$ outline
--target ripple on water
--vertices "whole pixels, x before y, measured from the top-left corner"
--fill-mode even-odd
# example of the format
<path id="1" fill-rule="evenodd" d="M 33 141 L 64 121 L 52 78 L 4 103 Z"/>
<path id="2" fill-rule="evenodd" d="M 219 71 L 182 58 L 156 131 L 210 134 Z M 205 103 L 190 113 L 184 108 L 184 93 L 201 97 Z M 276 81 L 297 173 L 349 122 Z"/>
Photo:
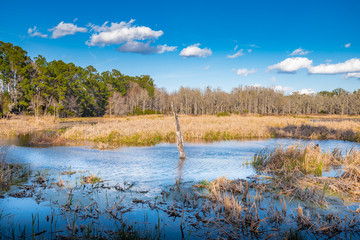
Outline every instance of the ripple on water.
<path id="1" fill-rule="evenodd" d="M 253 169 L 248 165 L 255 153 L 265 148 L 271 149 L 278 145 L 288 145 L 301 142 L 298 140 L 292 139 L 269 139 L 265 140 L 237 141 L 229 141 L 209 143 L 190 143 L 186 144 L 185 149 L 187 156 L 186 160 L 179 160 L 178 151 L 175 144 L 159 144 L 155 146 L 147 147 L 129 147 L 112 150 L 99 150 L 88 147 L 71 147 L 65 146 L 59 147 L 39 148 L 14 146 L 10 151 L 8 157 L 9 161 L 25 163 L 29 164 L 33 170 L 44 169 L 63 171 L 69 168 L 77 171 L 82 170 L 86 170 L 105 179 L 115 183 L 118 182 L 131 181 L 141 186 L 150 188 L 172 184 L 174 183 L 174 179 L 181 177 L 184 181 L 200 181 L 206 179 L 210 180 L 219 177 L 225 176 L 231 179 L 240 178 L 244 178 L 255 173 Z M 314 144 L 319 144 L 322 149 L 331 150 L 337 147 L 345 150 L 353 147 L 360 148 L 358 143 L 347 142 L 335 140 L 313 140 Z"/>

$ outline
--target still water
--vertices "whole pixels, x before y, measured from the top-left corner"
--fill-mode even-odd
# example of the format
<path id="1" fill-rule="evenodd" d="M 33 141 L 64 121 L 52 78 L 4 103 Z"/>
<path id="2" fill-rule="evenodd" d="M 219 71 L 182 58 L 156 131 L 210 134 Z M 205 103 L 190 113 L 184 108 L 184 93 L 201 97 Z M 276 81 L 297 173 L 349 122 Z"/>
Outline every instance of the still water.
<path id="1" fill-rule="evenodd" d="M 9 192 L 5 192 L 0 200 L 0 231 L 9 231 L 13 226 L 19 229 L 16 236 L 20 234 L 22 227 L 27 226 L 23 230 L 28 238 L 33 232 L 42 233 L 39 238 L 53 239 L 54 224 L 46 220 L 51 215 L 57 216 L 59 222 L 57 227 L 63 231 L 69 228 L 69 223 L 80 220 L 73 210 L 69 211 L 64 210 L 72 193 L 73 208 L 76 203 L 84 209 L 94 202 L 101 213 L 93 217 L 83 216 L 82 224 L 93 226 L 92 220 L 97 219 L 99 226 L 113 226 L 116 221 L 107 215 L 109 211 L 119 199 L 125 198 L 121 203 L 129 212 L 123 214 L 121 218 L 134 225 L 149 226 L 159 232 L 158 238 L 178 239 L 183 237 L 183 232 L 179 229 L 180 222 L 179 218 L 172 219 L 163 211 L 155 211 L 145 204 L 134 204 L 134 199 L 157 202 L 163 190 L 180 183 L 190 186 L 204 180 L 210 181 L 219 177 L 225 176 L 230 179 L 244 179 L 256 173 L 250 164 L 255 153 L 265 149 L 271 150 L 278 146 L 286 146 L 294 144 L 305 144 L 309 142 L 292 139 L 268 139 L 264 140 L 230 141 L 207 143 L 185 143 L 186 160 L 180 160 L 176 144 L 160 144 L 148 147 L 126 147 L 113 150 L 100 150 L 85 146 L 79 147 L 71 147 L 65 146 L 41 148 L 12 145 L 7 156 L 8 162 L 25 164 L 31 171 L 31 175 L 28 181 L 23 185 L 32 185 L 37 173 L 43 175 L 50 180 L 47 188 L 36 188 L 34 196 L 25 198 L 16 198 L 8 195 L 20 190 L 14 185 Z M 95 189 L 79 187 L 80 177 L 61 175 L 64 171 L 75 171 L 81 174 L 88 173 L 100 177 L 108 188 Z M 323 151 L 331 151 L 335 148 L 339 148 L 345 152 L 353 148 L 360 149 L 360 144 L 335 140 L 310 140 L 314 144 L 318 144 Z M 185 231 L 189 238 L 202 239 L 204 233 L 195 234 L 190 226 Z M 121 192 L 115 189 L 116 184 L 125 187 L 131 185 L 130 191 Z M 57 187 L 55 183 L 61 178 L 65 181 L 65 186 Z M 11 144 L 3 140 L 2 144 Z M 170 201 L 167 206 L 173 206 Z M 298 205 L 294 203 L 294 208 Z"/>
<path id="2" fill-rule="evenodd" d="M 184 160 L 179 160 L 179 154 L 175 144 L 159 144 L 155 146 L 147 147 L 128 147 L 111 150 L 99 150 L 88 147 L 56 147 L 40 148 L 13 146 L 8 155 L 8 161 L 29 164 L 33 171 L 44 169 L 64 171 L 70 168 L 75 171 L 84 170 L 88 171 L 104 179 L 114 183 L 126 181 L 134 182 L 138 186 L 146 188 L 155 188 L 173 184 L 175 179 L 181 177 L 183 181 L 192 181 L 197 182 L 205 179 L 209 180 L 224 176 L 231 179 L 244 178 L 255 173 L 249 164 L 254 154 L 265 148 L 272 149 L 276 146 L 287 146 L 293 144 L 302 144 L 309 141 L 301 141 L 293 139 L 268 139 L 264 140 L 236 141 L 230 141 L 196 144 L 187 143 L 185 147 L 185 152 L 188 157 Z M 345 151 L 355 147 L 360 148 L 360 143 L 347 142 L 335 140 L 313 140 L 313 144 L 319 144 L 322 150 L 329 151 L 337 147 Z"/>

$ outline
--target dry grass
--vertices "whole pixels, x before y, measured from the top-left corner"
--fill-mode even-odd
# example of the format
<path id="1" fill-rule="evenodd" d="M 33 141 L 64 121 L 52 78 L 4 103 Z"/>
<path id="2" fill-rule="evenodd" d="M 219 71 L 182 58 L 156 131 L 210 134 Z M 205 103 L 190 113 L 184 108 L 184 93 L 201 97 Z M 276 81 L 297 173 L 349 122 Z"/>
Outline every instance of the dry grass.
<path id="1" fill-rule="evenodd" d="M 317 145 L 310 144 L 304 145 L 295 144 L 285 148 L 278 147 L 273 151 L 262 151 L 254 156 L 253 166 L 258 170 L 262 172 L 271 172 L 276 174 L 286 172 L 295 172 L 299 171 L 304 174 L 313 174 L 316 176 L 321 176 L 323 167 L 328 167 L 332 164 L 339 164 L 337 157 L 330 153 L 323 153 Z"/>
<path id="2" fill-rule="evenodd" d="M 7 155 L 10 147 L 6 145 L 0 145 L 0 192 L 4 190 L 8 190 L 10 186 L 23 178 L 25 178 L 27 173 L 26 169 L 21 165 L 20 164 L 8 163 L 7 159 Z"/>
<path id="3" fill-rule="evenodd" d="M 268 186 L 273 189 L 280 190 L 283 194 L 290 195 L 299 199 L 309 201 L 317 205 L 326 205 L 325 194 L 335 195 L 353 202 L 360 202 L 360 150 L 352 149 L 345 154 L 341 154 L 337 149 L 331 152 L 322 152 L 319 147 L 309 144 L 304 146 L 294 145 L 285 148 L 277 147 L 273 152 L 263 151 L 255 155 L 253 165 L 259 172 L 264 173 L 271 174 L 272 180 Z M 327 169 L 336 166 L 339 170 L 335 177 L 322 177 L 323 172 L 323 168 Z"/>
<path id="4" fill-rule="evenodd" d="M 204 203 L 203 211 L 205 216 L 213 216 L 211 223 L 222 231 L 228 236 L 236 239 L 248 234 L 267 239 L 279 237 L 283 239 L 289 226 L 295 226 L 300 237 L 305 233 L 311 236 L 332 236 L 346 232 L 350 233 L 359 231 L 359 224 L 358 209 L 350 215 L 323 211 L 319 211 L 319 207 L 331 209 L 334 198 L 332 195 L 355 202 L 360 202 L 360 152 L 353 149 L 342 155 L 337 149 L 332 152 L 323 152 L 315 145 L 294 145 L 286 148 L 277 148 L 271 152 L 263 152 L 254 157 L 255 167 L 262 173 L 270 174 L 270 176 L 259 175 L 253 176 L 251 181 L 241 180 L 229 180 L 224 177 L 202 184 L 194 185 L 194 187 L 206 187 L 209 191 L 207 198 L 211 204 Z M 344 166 L 335 177 L 316 177 L 313 167 L 318 165 L 339 166 Z M 285 239 L 291 238 L 292 233 L 288 232 Z M 294 204 L 290 204 L 293 200 L 299 206 L 294 208 Z M 232 225 L 231 230 L 226 224 Z"/>
<path id="5" fill-rule="evenodd" d="M 111 145 L 150 145 L 162 142 L 171 142 L 175 141 L 175 129 L 173 116 L 155 115 L 149 116 L 138 116 L 111 118 L 81 118 L 59 119 L 55 122 L 53 118 L 41 118 L 37 120 L 32 117 L 24 117 L 19 119 L 5 120 L 0 120 L 0 136 L 5 137 L 34 132 L 57 131 L 54 135 L 59 138 L 68 142 L 75 141 L 92 141 L 101 145 L 100 148 L 105 148 Z M 313 117 L 275 116 L 246 115 L 234 115 L 223 117 L 211 116 L 209 115 L 197 116 L 182 115 L 179 117 L 185 141 L 208 141 L 231 140 L 274 137 L 278 135 L 282 137 L 302 137 L 297 134 L 290 134 L 284 130 L 288 125 L 299 127 L 302 125 L 315 127 L 322 126 L 335 131 L 351 131 L 356 134 L 360 134 L 360 123 L 357 118 L 343 118 L 342 120 L 332 121 L 330 116 L 321 117 L 317 116 Z M 306 138 L 323 138 L 324 136 L 320 134 L 312 134 Z M 326 137 L 339 139 L 341 134 L 335 136 L 329 135 Z M 314 122 L 314 118 L 327 120 L 320 122 Z M 272 131 L 275 129 L 279 130 L 276 132 Z"/>
<path id="6" fill-rule="evenodd" d="M 327 236 L 331 237 L 335 234 L 349 233 L 351 236 L 353 232 L 359 231 L 359 219 L 358 214 L 349 215 L 323 211 L 318 211 L 317 206 L 309 206 L 307 198 L 302 199 L 296 198 L 301 195 L 296 193 L 288 194 L 281 192 L 281 188 L 274 189 L 274 183 L 262 183 L 258 180 L 249 182 L 245 180 L 230 180 L 223 177 L 210 182 L 208 188 L 210 193 L 202 207 L 203 218 L 196 214 L 197 219 L 206 223 L 208 227 L 215 227 L 228 238 L 235 239 L 240 239 L 252 236 L 252 237 L 262 239 L 294 239 L 294 233 L 289 232 L 289 227 L 296 227 L 296 235 L 302 239 L 306 236 L 314 238 Z M 297 208 L 291 203 L 294 197 L 298 200 L 297 204 Z M 313 192 L 308 190 L 307 193 Z"/>

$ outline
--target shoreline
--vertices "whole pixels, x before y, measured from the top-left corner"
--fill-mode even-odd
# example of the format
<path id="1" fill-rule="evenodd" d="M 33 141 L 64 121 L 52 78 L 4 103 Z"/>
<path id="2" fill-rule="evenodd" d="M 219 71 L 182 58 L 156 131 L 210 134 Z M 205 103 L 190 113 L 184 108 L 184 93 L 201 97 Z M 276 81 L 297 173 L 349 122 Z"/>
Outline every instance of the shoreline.
<path id="1" fill-rule="evenodd" d="M 88 144 L 100 149 L 105 149 L 126 146 L 150 146 L 160 143 L 176 143 L 174 121 L 172 115 L 144 115 L 113 118 L 70 118 L 54 120 L 51 116 L 37 119 L 33 117 L 23 117 L 19 119 L 0 120 L 0 139 L 7 139 L 15 138 L 25 142 L 30 146 L 69 145 L 81 146 Z M 343 140 L 355 142 L 360 142 L 360 117 L 318 116 L 286 116 L 234 115 L 219 117 L 211 115 L 192 116 L 188 115 L 180 115 L 180 120 L 184 141 L 189 142 L 212 142 L 221 141 L 277 138 L 316 139 L 326 139 Z"/>

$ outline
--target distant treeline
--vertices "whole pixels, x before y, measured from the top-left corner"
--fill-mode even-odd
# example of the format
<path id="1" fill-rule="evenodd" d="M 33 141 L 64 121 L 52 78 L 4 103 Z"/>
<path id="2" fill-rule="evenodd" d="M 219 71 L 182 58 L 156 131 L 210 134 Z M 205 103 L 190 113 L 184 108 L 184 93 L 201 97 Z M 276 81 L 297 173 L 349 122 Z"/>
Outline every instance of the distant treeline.
<path id="1" fill-rule="evenodd" d="M 178 92 L 169 93 L 164 89 L 155 87 L 153 79 L 149 75 L 133 76 L 124 75 L 118 70 L 107 71 L 100 73 L 92 66 L 83 68 L 72 63 L 66 63 L 60 60 L 56 60 L 49 62 L 42 56 L 35 57 L 33 61 L 22 48 L 9 43 L 0 42 L 0 116 L 5 117 L 11 114 L 50 115 L 61 117 L 82 117 L 110 115 L 131 115 L 161 113 L 169 113 L 172 100 L 179 112 L 183 114 L 216 114 L 224 112 L 233 113 L 282 114 L 345 114 L 356 115 L 360 114 L 360 89 L 351 93 L 340 88 L 332 91 L 324 91 L 310 95 L 301 95 L 297 93 L 286 95 L 271 88 L 259 87 L 241 87 L 235 88 L 229 93 L 221 90 L 208 87 L 203 90 L 180 87 Z"/>

